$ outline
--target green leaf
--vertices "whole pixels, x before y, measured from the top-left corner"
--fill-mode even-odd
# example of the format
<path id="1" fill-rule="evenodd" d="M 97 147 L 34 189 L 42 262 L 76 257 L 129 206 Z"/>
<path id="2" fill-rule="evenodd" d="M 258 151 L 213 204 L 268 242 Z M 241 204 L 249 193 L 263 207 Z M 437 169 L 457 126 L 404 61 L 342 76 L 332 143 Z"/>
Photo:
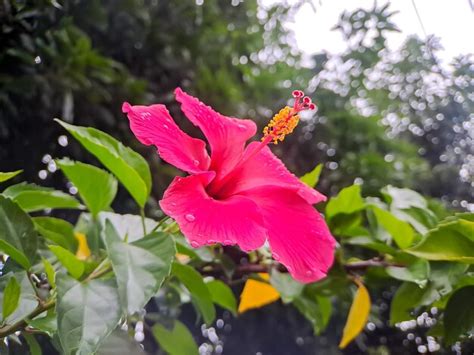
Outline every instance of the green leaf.
<path id="1" fill-rule="evenodd" d="M 116 327 L 121 317 L 121 311 L 117 289 L 115 280 L 111 279 L 104 280 L 98 279 L 87 282 L 80 282 L 64 274 L 58 274 L 56 279 L 57 285 L 57 304 L 56 309 L 58 320 L 58 333 L 64 354 L 89 355 L 95 353 L 101 343 Z"/>
<path id="2" fill-rule="evenodd" d="M 112 266 L 115 272 L 121 304 L 123 309 L 130 315 L 141 311 L 151 298 L 158 290 L 166 277 L 169 275 L 173 259 L 176 252 L 173 239 L 164 233 L 158 232 L 153 233 L 145 237 L 130 244 L 123 242 L 110 222 L 106 220 L 106 225 L 104 233 L 104 239 Z"/>
<path id="3" fill-rule="evenodd" d="M 318 164 L 311 172 L 307 173 L 300 178 L 301 181 L 309 186 L 313 188 L 317 185 L 323 166 L 323 164 Z"/>
<path id="4" fill-rule="evenodd" d="M 21 271 L 17 272 L 11 272 L 0 277 L 0 308 L 2 308 L 1 312 L 3 313 L 3 304 L 8 301 L 4 300 L 5 296 L 5 289 L 11 277 L 14 277 L 19 284 L 21 289 L 21 294 L 18 305 L 12 314 L 9 315 L 6 321 L 7 324 L 12 324 L 24 318 L 36 308 L 38 303 L 37 298 L 35 291 L 32 286 L 25 271 Z"/>
<path id="5" fill-rule="evenodd" d="M 46 333 L 50 336 L 53 336 L 57 331 L 57 316 L 54 310 L 50 310 L 46 315 L 39 317 L 36 318 L 27 322 L 29 326 L 39 330 Z"/>
<path id="6" fill-rule="evenodd" d="M 127 240 L 128 242 L 132 242 L 140 239 L 144 237 L 142 222 L 141 216 L 137 215 L 125 214 L 123 215 L 115 213 L 109 212 L 101 212 L 98 217 L 102 229 L 105 229 L 107 220 L 112 224 L 115 229 L 122 240 Z M 149 218 L 145 218 L 145 227 L 148 233 L 152 231 L 157 224 L 157 222 Z"/>
<path id="7" fill-rule="evenodd" d="M 392 326 L 399 322 L 412 319 L 413 317 L 410 313 L 410 311 L 418 306 L 430 304 L 433 300 L 438 298 L 437 292 L 431 287 L 420 288 L 417 284 L 410 282 L 404 282 L 397 290 L 392 300 L 390 310 L 390 322 Z"/>
<path id="8" fill-rule="evenodd" d="M 341 190 L 339 194 L 335 197 L 331 198 L 326 207 L 326 211 L 325 212 L 328 219 L 333 217 L 339 214 L 351 214 L 358 211 L 362 210 L 365 206 L 364 201 L 361 196 L 361 189 L 360 185 L 352 185 Z"/>
<path id="9" fill-rule="evenodd" d="M 154 325 L 152 330 L 155 338 L 163 349 L 170 355 L 198 355 L 198 348 L 194 340 L 192 335 L 186 327 L 186 326 L 177 320 L 175 320 L 170 330 L 159 324 Z"/>
<path id="10" fill-rule="evenodd" d="M 32 221 L 28 215 L 15 203 L 9 199 L 0 196 L 0 250 L 8 255 L 25 269 L 29 269 L 34 262 L 37 251 L 37 238 Z"/>
<path id="11" fill-rule="evenodd" d="M 151 189 L 151 175 L 148 164 L 144 158 L 109 135 L 96 129 L 71 125 L 56 119 L 56 121 L 62 125 L 72 135 L 110 171 L 114 174 L 125 187 L 140 206 L 144 207 Z"/>
<path id="12" fill-rule="evenodd" d="M 474 262 L 474 223 L 464 219 L 459 219 L 444 223 L 439 224 L 437 228 L 430 230 L 421 242 L 413 247 L 405 251 L 416 256 L 430 260 L 437 260 L 456 261 L 473 264 Z"/>
<path id="13" fill-rule="evenodd" d="M 178 278 L 184 285 L 187 288 L 194 303 L 202 315 L 206 324 L 210 325 L 213 321 L 215 317 L 215 309 L 210 292 L 203 280 L 201 275 L 194 269 L 190 266 L 173 263 L 172 266 L 172 274 Z"/>
<path id="14" fill-rule="evenodd" d="M 315 334 L 321 334 L 326 328 L 329 322 L 332 311 L 332 306 L 331 299 L 328 297 L 313 295 L 304 294 L 293 301 L 293 304 L 304 317 L 312 324 L 313 328 Z"/>
<path id="15" fill-rule="evenodd" d="M 408 247 L 412 244 L 414 237 L 414 232 L 412 227 L 407 223 L 398 219 L 389 212 L 374 206 L 373 205 L 372 209 L 376 217 L 378 222 L 392 237 L 396 243 L 400 248 L 404 249 Z"/>
<path id="16" fill-rule="evenodd" d="M 122 354 L 131 355 L 144 355 L 146 354 L 142 347 L 140 346 L 141 344 L 137 342 L 126 332 L 122 330 L 116 329 L 104 340 L 97 352 L 98 355 L 118 355 Z"/>
<path id="17" fill-rule="evenodd" d="M 237 304 L 236 299 L 230 287 L 221 281 L 217 280 L 212 280 L 206 284 L 212 297 L 212 301 L 223 308 L 228 310 L 234 314 L 234 316 L 237 315 Z"/>
<path id="18" fill-rule="evenodd" d="M 474 286 L 466 286 L 456 291 L 450 298 L 445 309 L 444 320 L 444 330 L 447 344 L 451 345 L 457 341 L 461 335 L 468 332 L 472 333 L 474 330 L 474 308 L 471 306 L 474 299 Z"/>
<path id="19" fill-rule="evenodd" d="M 300 283 L 292 278 L 288 273 L 281 273 L 275 270 L 273 270 L 271 274 L 270 282 L 273 287 L 280 293 L 281 298 L 283 302 L 288 303 L 292 301 L 292 300 L 300 295 L 304 288 L 304 284 Z"/>
<path id="20" fill-rule="evenodd" d="M 430 267 L 428 261 L 421 259 L 419 259 L 407 267 L 395 267 L 391 266 L 386 268 L 386 272 L 392 277 L 399 280 L 412 282 L 416 283 L 420 287 L 425 287 L 427 284 L 430 272 Z"/>
<path id="21" fill-rule="evenodd" d="M 24 171 L 22 170 L 16 170 L 18 171 L 8 172 L 0 172 L 0 183 L 8 180 L 16 176 L 22 172 Z"/>
<path id="22" fill-rule="evenodd" d="M 77 241 L 74 235 L 74 229 L 73 225 L 66 221 L 62 219 L 51 217 L 33 217 L 32 219 L 35 225 L 37 231 L 45 238 L 64 248 L 68 249 L 69 251 L 74 252 L 77 250 Z"/>
<path id="23" fill-rule="evenodd" d="M 63 159 L 58 161 L 59 166 L 66 176 L 74 185 L 78 190 L 80 196 L 91 213 L 94 217 L 101 211 L 108 210 L 117 193 L 117 181 L 112 175 L 101 169 L 91 165 L 80 162 L 74 162 L 68 159 Z"/>
<path id="24" fill-rule="evenodd" d="M 49 248 L 58 259 L 63 266 L 64 266 L 71 276 L 78 280 L 83 274 L 85 270 L 85 266 L 83 261 L 79 260 L 76 256 L 67 250 L 59 246 L 50 245 Z"/>
<path id="25" fill-rule="evenodd" d="M 43 258 L 42 261 L 44 268 L 45 273 L 47 278 L 50 285 L 53 289 L 56 287 L 55 280 L 55 273 L 56 275 L 54 268 L 48 259 Z"/>
<path id="26" fill-rule="evenodd" d="M 25 332 L 23 332 L 22 335 L 25 339 L 28 345 L 29 349 L 30 355 L 40 355 L 42 354 L 42 350 L 41 347 L 33 334 L 29 334 Z"/>
<path id="27" fill-rule="evenodd" d="M 50 188 L 43 187 L 33 184 L 19 183 L 21 184 L 12 185 L 3 192 L 3 195 L 12 199 L 24 210 L 28 212 L 32 212 L 47 209 L 54 209 L 58 208 L 69 209 L 78 209 L 82 208 L 81 204 L 72 196 L 61 191 Z"/>
<path id="28" fill-rule="evenodd" d="M 4 320 L 12 314 L 18 307 L 21 293 L 21 289 L 20 285 L 14 276 L 12 275 L 8 281 L 4 290 L 3 301 L 3 307 L 2 311 Z"/>
<path id="29" fill-rule="evenodd" d="M 415 191 L 409 189 L 403 188 L 398 188 L 388 185 L 382 191 L 386 197 L 390 200 L 391 208 L 402 209 L 408 209 L 412 207 L 416 207 L 422 209 L 427 209 L 427 202 L 424 197 Z"/>

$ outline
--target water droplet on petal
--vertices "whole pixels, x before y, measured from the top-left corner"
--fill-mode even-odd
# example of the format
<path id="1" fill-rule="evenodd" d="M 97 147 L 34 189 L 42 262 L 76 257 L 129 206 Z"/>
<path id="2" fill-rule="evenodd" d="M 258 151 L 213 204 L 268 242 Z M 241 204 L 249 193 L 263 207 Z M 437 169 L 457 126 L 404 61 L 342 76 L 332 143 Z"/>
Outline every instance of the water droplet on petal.
<path id="1" fill-rule="evenodd" d="M 307 276 L 312 276 L 313 274 L 314 273 L 310 270 L 307 270 L 306 273 Z"/>
<path id="2" fill-rule="evenodd" d="M 273 256 L 275 260 L 279 260 L 280 258 L 280 257 L 277 253 L 273 253 Z"/>
<path id="3" fill-rule="evenodd" d="M 199 247 L 199 243 L 195 241 L 191 241 L 191 243 L 190 243 L 193 248 L 198 248 Z"/>
<path id="4" fill-rule="evenodd" d="M 187 214 L 184 216 L 185 218 L 188 222 L 192 222 L 195 221 L 195 216 L 192 214 Z"/>
<path id="5" fill-rule="evenodd" d="M 237 125 L 240 130 L 246 130 L 247 127 L 246 126 L 242 124 L 239 124 Z"/>
<path id="6" fill-rule="evenodd" d="M 198 166 L 200 162 L 198 161 L 200 160 L 194 159 L 193 162 L 194 165 L 197 166 Z"/>
<path id="7" fill-rule="evenodd" d="M 165 129 L 169 129 L 169 126 L 165 124 L 163 124 L 163 128 Z"/>

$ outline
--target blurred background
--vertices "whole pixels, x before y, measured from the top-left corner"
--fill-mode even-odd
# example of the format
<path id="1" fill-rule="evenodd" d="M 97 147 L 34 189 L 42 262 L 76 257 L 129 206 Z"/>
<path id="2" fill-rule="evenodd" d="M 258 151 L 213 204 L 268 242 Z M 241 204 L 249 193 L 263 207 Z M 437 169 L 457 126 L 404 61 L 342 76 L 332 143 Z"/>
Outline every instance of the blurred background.
<path id="1" fill-rule="evenodd" d="M 182 115 L 171 93 L 178 85 L 226 115 L 254 119 L 261 128 L 290 99 L 292 89 L 303 89 L 318 105 L 318 111 L 302 115 L 302 123 L 284 143 L 271 148 L 299 176 L 324 162 L 324 169 L 317 189 L 330 196 L 354 182 L 362 185 L 363 193 L 375 196 L 387 184 L 414 189 L 454 209 L 474 211 L 474 41 L 474 6 L 469 0 L 438 1 L 405 0 L 392 3 L 384 1 L 314 0 L 310 1 L 244 0 L 101 0 L 2 0 L 0 4 L 0 171 L 24 169 L 24 180 L 75 192 L 56 171 L 53 158 L 68 156 L 87 162 L 94 162 L 86 152 L 68 138 L 52 118 L 58 117 L 78 125 L 92 126 L 105 131 L 146 156 L 152 167 L 154 196 L 147 212 L 150 216 L 160 217 L 156 202 L 177 170 L 160 161 L 154 149 L 142 146 L 130 133 L 127 118 L 120 112 L 123 100 L 138 104 L 165 103 L 181 127 L 196 136 L 200 135 Z M 195 325 L 195 333 L 203 344 L 213 344 L 216 336 L 223 346 L 211 348 L 214 353 L 237 354 L 302 354 L 337 353 L 337 335 L 328 330 L 323 336 L 313 337 L 311 325 L 290 309 L 275 304 L 232 320 L 225 312 L 212 332 Z M 382 324 L 366 329 L 369 348 L 356 345 L 346 348 L 345 353 L 399 354 L 429 352 L 422 327 L 407 332 L 395 331 Z M 114 208 L 118 212 L 137 212 L 125 191 L 121 191 Z M 383 320 L 391 295 L 387 293 L 376 300 Z M 195 317 L 191 310 L 183 316 L 192 327 Z M 456 354 L 454 348 L 438 351 Z M 343 323 L 344 314 L 333 321 Z"/>

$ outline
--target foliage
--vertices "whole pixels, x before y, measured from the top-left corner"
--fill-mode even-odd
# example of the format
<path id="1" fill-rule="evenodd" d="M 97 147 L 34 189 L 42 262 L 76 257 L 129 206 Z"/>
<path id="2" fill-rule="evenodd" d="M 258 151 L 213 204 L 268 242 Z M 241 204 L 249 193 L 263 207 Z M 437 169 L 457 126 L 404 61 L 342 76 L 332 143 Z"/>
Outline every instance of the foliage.
<path id="1" fill-rule="evenodd" d="M 294 281 L 280 264 L 270 259 L 267 246 L 249 255 L 251 262 L 242 264 L 233 247 L 210 246 L 194 250 L 184 243 L 175 223 L 166 218 L 156 221 L 140 216 L 120 215 L 110 211 L 110 203 L 93 203 L 86 196 L 115 196 L 115 180 L 103 170 L 63 159 L 60 166 L 67 169 L 66 176 L 75 179 L 79 194 L 86 201 L 81 217 L 73 227 L 60 219 L 45 217 L 30 217 L 27 212 L 34 195 L 22 198 L 25 209 L 17 202 L 18 196 L 11 193 L 12 188 L 6 188 L 0 197 L 1 246 L 9 257 L 1 281 L 3 318 L 0 335 L 10 340 L 17 339 L 33 351 L 37 344 L 31 332 L 39 332 L 51 336 L 53 346 L 63 353 L 90 354 L 108 346 L 120 328 L 136 326 L 135 339 L 140 331 L 137 324 L 153 324 L 152 333 L 159 345 L 169 354 L 196 353 L 197 345 L 187 327 L 178 320 L 182 307 L 189 302 L 194 306 L 197 316 L 210 326 L 215 321 L 216 305 L 236 313 L 236 289 L 227 287 L 250 277 L 242 291 L 239 312 L 250 311 L 281 299 L 289 308 L 293 305 L 312 325 L 317 334 L 325 331 L 334 308 L 352 304 L 344 331 L 339 329 L 342 338 L 340 346 L 345 347 L 361 333 L 368 319 L 377 323 L 378 316 L 371 305 L 369 293 L 377 293 L 382 285 L 399 285 L 391 306 L 391 323 L 399 327 L 426 310 L 435 307 L 440 311 L 435 321 L 445 326 L 438 329 L 438 341 L 449 344 L 469 336 L 473 325 L 470 304 L 474 282 L 474 239 L 474 215 L 467 213 L 456 214 L 443 219 L 438 218 L 422 196 L 410 190 L 388 186 L 380 193 L 383 198 L 363 197 L 359 185 L 348 186 L 327 203 L 326 218 L 340 244 L 336 262 L 327 278 L 315 283 L 304 285 Z M 100 159 L 105 147 L 121 145 L 116 139 L 95 130 L 94 146 L 79 138 L 85 149 Z M 124 185 L 127 181 L 123 175 L 129 173 L 136 161 L 124 159 L 121 163 L 122 169 L 108 169 Z M 56 190 L 41 190 L 44 195 L 42 209 L 66 208 L 48 197 L 59 195 Z M 74 236 L 72 229 L 86 231 L 88 244 L 97 246 L 84 252 L 86 236 Z M 99 174 L 108 183 L 86 184 L 87 180 Z M 150 302 L 158 305 L 158 311 L 143 311 Z M 127 221 L 141 221 L 130 234 Z M 82 128 L 69 125 L 68 130 L 73 134 Z M 126 336 L 127 342 L 132 349 L 136 341 Z M 129 156 L 136 156 L 129 148 L 123 147 Z M 71 167 L 79 167 L 73 174 Z"/>

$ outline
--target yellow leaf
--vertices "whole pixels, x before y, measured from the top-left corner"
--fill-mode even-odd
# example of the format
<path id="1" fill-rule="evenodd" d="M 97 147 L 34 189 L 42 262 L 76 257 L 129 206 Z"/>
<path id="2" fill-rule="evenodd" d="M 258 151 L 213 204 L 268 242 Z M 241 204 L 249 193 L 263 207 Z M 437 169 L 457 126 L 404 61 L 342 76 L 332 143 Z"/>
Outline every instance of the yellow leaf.
<path id="1" fill-rule="evenodd" d="M 88 245 L 86 235 L 82 233 L 78 232 L 75 232 L 75 238 L 77 239 L 78 243 L 78 248 L 76 252 L 76 257 L 80 260 L 86 260 L 91 254 L 91 252 Z"/>
<path id="2" fill-rule="evenodd" d="M 252 279 L 248 279 L 245 284 L 242 292 L 240 296 L 240 302 L 238 312 L 241 313 L 251 309 L 260 308 L 268 304 L 272 303 L 280 298 L 280 294 L 273 286 L 266 282 L 263 282 Z M 269 280 L 269 275 L 266 273 L 260 273 L 259 276 L 263 279 L 267 281 Z"/>
<path id="3" fill-rule="evenodd" d="M 360 281 L 356 279 L 355 282 L 358 286 L 358 288 L 353 301 L 349 313 L 345 326 L 343 330 L 343 335 L 339 345 L 339 349 L 344 349 L 349 343 L 357 337 L 364 328 L 367 321 L 368 317 L 370 311 L 371 303 L 370 297 L 368 291 L 364 285 Z"/>

